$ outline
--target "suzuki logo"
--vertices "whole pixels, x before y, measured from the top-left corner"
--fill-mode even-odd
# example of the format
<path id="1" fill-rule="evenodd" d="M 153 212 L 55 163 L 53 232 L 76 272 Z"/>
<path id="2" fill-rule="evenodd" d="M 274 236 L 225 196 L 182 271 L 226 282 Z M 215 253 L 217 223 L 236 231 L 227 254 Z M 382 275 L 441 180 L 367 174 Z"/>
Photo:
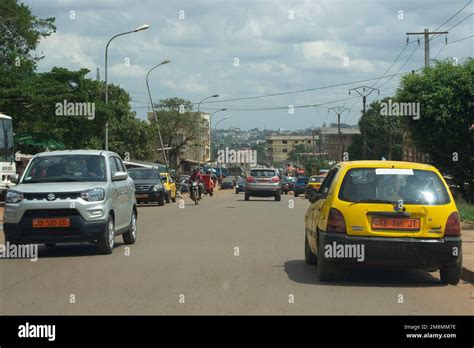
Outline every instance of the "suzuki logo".
<path id="1" fill-rule="evenodd" d="M 51 193 L 47 195 L 47 200 L 52 201 L 56 199 L 56 196 L 52 193 Z"/>

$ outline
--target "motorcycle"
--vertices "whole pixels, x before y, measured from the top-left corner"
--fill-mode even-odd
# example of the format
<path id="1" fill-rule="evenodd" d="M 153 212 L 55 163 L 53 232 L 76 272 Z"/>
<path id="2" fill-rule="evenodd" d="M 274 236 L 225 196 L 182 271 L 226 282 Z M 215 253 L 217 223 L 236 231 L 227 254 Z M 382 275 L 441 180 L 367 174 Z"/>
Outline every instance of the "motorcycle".
<path id="1" fill-rule="evenodd" d="M 195 203 L 195 205 L 198 205 L 199 197 L 199 191 L 198 184 L 195 180 L 194 182 L 192 182 L 190 189 L 190 197 Z"/>

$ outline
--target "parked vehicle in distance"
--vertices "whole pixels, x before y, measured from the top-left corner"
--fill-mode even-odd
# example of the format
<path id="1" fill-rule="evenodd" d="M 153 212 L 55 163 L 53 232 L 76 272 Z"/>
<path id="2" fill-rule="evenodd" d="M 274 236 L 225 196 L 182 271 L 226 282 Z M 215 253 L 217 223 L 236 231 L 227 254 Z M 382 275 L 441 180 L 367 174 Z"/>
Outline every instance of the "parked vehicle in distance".
<path id="1" fill-rule="evenodd" d="M 313 175 L 315 176 L 311 176 L 308 182 L 308 183 L 307 187 L 315 190 L 318 191 L 320 187 L 326 176 L 327 175 Z"/>
<path id="2" fill-rule="evenodd" d="M 2 135 L 2 139 L 0 142 L 0 195 L 4 200 L 4 196 L 9 187 L 13 187 L 14 185 L 9 178 L 10 176 L 15 174 L 17 169 L 15 160 L 14 147 L 13 136 L 14 134 L 12 117 L 4 114 L 0 113 L 0 134 Z"/>
<path id="3" fill-rule="evenodd" d="M 29 243 L 43 243 L 47 246 L 53 246 L 57 243 L 97 242 L 99 253 L 109 254 L 113 251 L 116 236 L 122 234 L 125 244 L 134 244 L 137 237 L 137 207 L 133 180 L 129 176 L 121 159 L 116 153 L 99 150 L 71 150 L 39 153 L 32 158 L 20 180 L 16 174 L 11 179 L 19 184 L 7 192 L 6 197 L 3 228 L 6 242 L 14 244 Z"/>
<path id="4" fill-rule="evenodd" d="M 220 189 L 224 190 L 225 189 L 234 189 L 235 185 L 235 178 L 232 176 L 228 176 L 222 180 L 220 187 Z"/>
<path id="5" fill-rule="evenodd" d="M 164 172 L 160 173 L 162 181 L 163 184 L 166 192 L 165 195 L 165 199 L 166 203 L 175 202 L 176 202 L 176 194 L 177 190 L 176 185 L 173 179 L 169 173 L 162 173 Z"/>
<path id="6" fill-rule="evenodd" d="M 237 179 L 237 184 L 236 182 L 235 191 L 237 195 L 240 192 L 245 192 L 246 179 L 240 176 Z"/>
<path id="7" fill-rule="evenodd" d="M 331 169 L 318 192 L 311 190 L 310 205 L 305 216 L 305 259 L 308 264 L 317 264 L 317 275 L 320 280 L 328 280 L 334 277 L 339 265 L 360 266 L 379 266 L 417 268 L 432 272 L 439 269 L 441 282 L 447 284 L 456 284 L 460 281 L 462 266 L 462 249 L 460 219 L 454 200 L 445 181 L 437 169 L 430 165 L 407 162 L 387 161 L 355 161 L 353 162 L 340 162 Z M 363 251 L 355 258 L 354 251 Z M 338 248 L 338 255 L 333 254 L 334 248 Z"/>
<path id="8" fill-rule="evenodd" d="M 295 198 L 296 196 L 297 198 L 300 194 L 304 194 L 308 183 L 309 181 L 309 177 L 303 176 L 297 178 L 296 179 L 293 190 Z"/>
<path id="9" fill-rule="evenodd" d="M 276 201 L 281 201 L 281 184 L 278 170 L 271 168 L 267 169 L 252 169 L 247 179 L 245 190 L 245 200 L 248 201 L 250 197 L 254 196 L 257 197 L 274 197 Z"/>
<path id="10" fill-rule="evenodd" d="M 295 181 L 296 181 L 294 177 L 284 176 L 281 183 L 281 189 L 282 193 L 287 194 L 292 191 L 293 191 Z"/>
<path id="11" fill-rule="evenodd" d="M 165 203 L 165 196 L 166 194 L 164 186 L 161 180 L 161 176 L 157 168 L 133 168 L 128 170 L 130 177 L 134 180 L 135 188 L 135 192 L 137 203 L 156 203 L 162 207 Z"/>
<path id="12" fill-rule="evenodd" d="M 305 190 L 305 198 L 308 198 L 308 190 L 313 190 L 318 191 L 321 185 L 321 184 L 326 176 L 326 174 L 322 175 L 315 175 L 310 177 L 308 184 Z"/>

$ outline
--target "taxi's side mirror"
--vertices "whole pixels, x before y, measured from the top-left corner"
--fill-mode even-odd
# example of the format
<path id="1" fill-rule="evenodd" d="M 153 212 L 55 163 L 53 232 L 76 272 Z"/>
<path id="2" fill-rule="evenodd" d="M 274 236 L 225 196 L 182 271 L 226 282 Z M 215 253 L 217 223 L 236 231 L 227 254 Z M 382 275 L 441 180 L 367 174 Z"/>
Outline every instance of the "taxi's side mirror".
<path id="1" fill-rule="evenodd" d="M 320 199 L 321 199 L 322 194 L 317 191 L 313 189 L 309 188 L 307 188 L 307 190 L 306 195 L 308 196 L 308 200 L 312 203 L 314 203 Z"/>

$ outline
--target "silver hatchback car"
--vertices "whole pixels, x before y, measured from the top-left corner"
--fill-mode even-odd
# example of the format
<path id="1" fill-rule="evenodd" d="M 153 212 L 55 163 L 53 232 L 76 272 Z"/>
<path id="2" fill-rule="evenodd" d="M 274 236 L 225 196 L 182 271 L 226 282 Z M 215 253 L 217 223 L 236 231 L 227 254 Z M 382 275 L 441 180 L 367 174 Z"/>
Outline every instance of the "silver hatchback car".
<path id="1" fill-rule="evenodd" d="M 97 242 L 99 253 L 110 254 L 114 250 L 115 236 L 122 234 L 125 244 L 134 244 L 137 237 L 137 209 L 134 182 L 129 176 L 120 157 L 114 152 L 95 150 L 72 150 L 40 153 L 33 157 L 19 181 L 18 175 L 11 179 L 18 184 L 6 193 L 3 228 L 6 242 L 13 243 L 43 243 L 47 246 L 53 246 L 57 243 Z"/>
<path id="2" fill-rule="evenodd" d="M 248 201 L 250 197 L 254 196 L 259 197 L 274 197 L 276 201 L 281 201 L 281 183 L 278 170 L 271 168 L 266 168 L 260 169 L 252 169 L 249 176 L 247 176 L 247 180 L 245 188 L 245 200 Z"/>

